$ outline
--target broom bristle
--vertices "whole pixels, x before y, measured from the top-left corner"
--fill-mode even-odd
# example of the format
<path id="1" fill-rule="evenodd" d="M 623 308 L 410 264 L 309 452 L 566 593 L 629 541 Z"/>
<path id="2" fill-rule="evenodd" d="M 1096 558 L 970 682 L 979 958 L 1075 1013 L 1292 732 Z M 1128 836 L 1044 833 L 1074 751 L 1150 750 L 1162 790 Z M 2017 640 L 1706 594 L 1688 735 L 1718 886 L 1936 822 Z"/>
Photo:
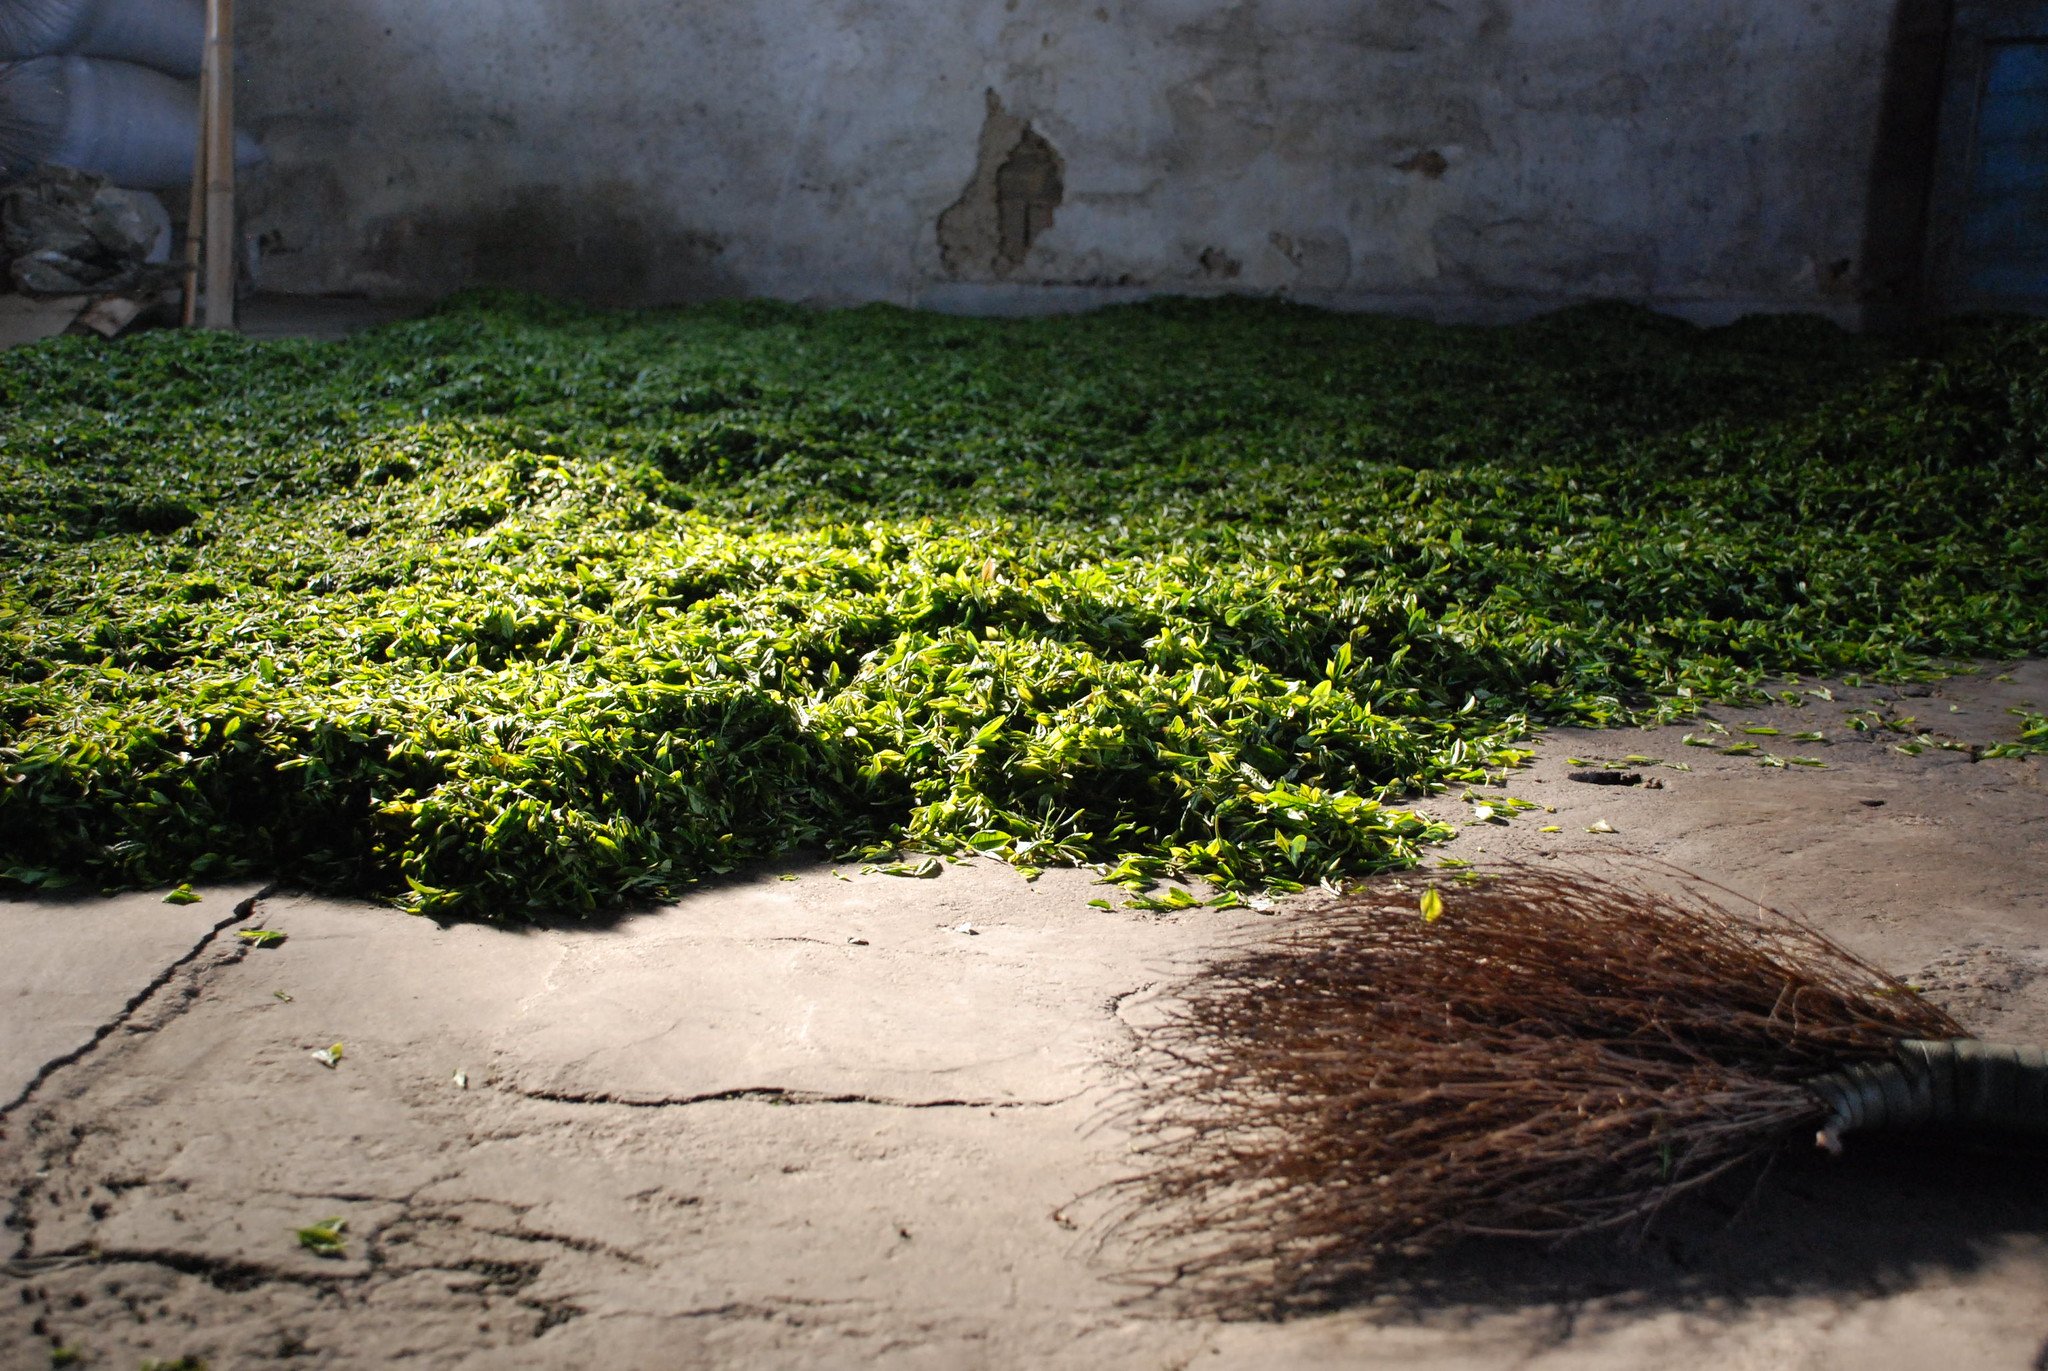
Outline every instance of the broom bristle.
<path id="1" fill-rule="evenodd" d="M 1422 917 L 1415 884 L 1382 881 L 1303 917 L 1282 936 L 1238 949 L 1178 985 L 1158 1026 L 1141 1030 L 1134 1081 L 1112 1109 L 1135 1138 L 1142 1171 L 1120 1184 L 1119 1226 L 1127 1237 L 1187 1253 L 1145 1273 L 1199 1290 L 1258 1276 L 1262 1289 L 1296 1292 L 1345 1280 L 1389 1256 L 1423 1253 L 1470 1234 L 1564 1238 L 1645 1218 L 1668 1198 L 1817 1126 L 1825 1110 L 1799 1082 L 1848 1063 L 1889 1056 L 1899 1039 L 1963 1037 L 1955 1021 L 1895 980 L 1783 915 L 1738 913 L 1696 884 L 1680 892 L 1513 867 L 1446 890 L 1440 918 Z"/>

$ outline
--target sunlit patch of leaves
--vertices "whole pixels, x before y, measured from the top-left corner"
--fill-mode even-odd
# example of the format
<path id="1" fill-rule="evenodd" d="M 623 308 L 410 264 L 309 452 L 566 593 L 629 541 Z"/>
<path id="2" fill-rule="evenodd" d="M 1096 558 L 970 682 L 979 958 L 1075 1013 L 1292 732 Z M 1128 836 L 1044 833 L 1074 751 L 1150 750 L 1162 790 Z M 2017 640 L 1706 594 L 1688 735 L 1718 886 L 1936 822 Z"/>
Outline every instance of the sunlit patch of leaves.
<path id="1" fill-rule="evenodd" d="M 323 1258 L 340 1258 L 346 1255 L 345 1243 L 346 1221 L 340 1218 L 328 1218 L 294 1231 L 300 1246 L 314 1255 Z"/>

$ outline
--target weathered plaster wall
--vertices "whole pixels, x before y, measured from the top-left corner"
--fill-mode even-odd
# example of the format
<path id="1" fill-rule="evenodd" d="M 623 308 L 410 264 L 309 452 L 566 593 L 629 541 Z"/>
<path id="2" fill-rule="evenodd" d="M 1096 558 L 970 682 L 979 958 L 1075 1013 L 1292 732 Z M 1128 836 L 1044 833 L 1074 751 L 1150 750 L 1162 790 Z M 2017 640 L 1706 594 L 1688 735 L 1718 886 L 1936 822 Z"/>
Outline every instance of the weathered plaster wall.
<path id="1" fill-rule="evenodd" d="M 1866 289 L 1873 189 L 1911 201 L 1913 176 L 1883 159 L 1901 0 L 607 0 L 493 0 L 490 4 L 422 5 L 416 0 L 276 0 L 245 8 L 242 113 L 272 157 L 250 197 L 249 227 L 262 243 L 261 284 L 278 290 L 432 294 L 474 283 L 524 285 L 613 302 L 659 302 L 735 293 L 997 310 L 1056 307 L 1153 291 L 1279 291 L 1334 304 L 1495 317 L 1580 297 L 1625 297 L 1710 317 L 1761 307 L 1849 311 Z"/>

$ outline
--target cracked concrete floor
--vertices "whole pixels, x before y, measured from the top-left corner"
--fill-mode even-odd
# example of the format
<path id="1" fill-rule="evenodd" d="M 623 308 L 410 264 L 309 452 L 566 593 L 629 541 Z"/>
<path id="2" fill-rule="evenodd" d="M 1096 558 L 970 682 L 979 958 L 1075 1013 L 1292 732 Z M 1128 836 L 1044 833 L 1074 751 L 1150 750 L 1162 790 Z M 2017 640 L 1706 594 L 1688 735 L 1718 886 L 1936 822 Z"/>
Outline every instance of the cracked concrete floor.
<path id="1" fill-rule="evenodd" d="M 969 863 L 922 882 L 814 865 L 767 871 L 603 928 L 444 928 L 375 908 L 244 888 L 179 909 L 150 896 L 0 907 L 0 1176 L 11 1198 L 0 1300 L 0 1364 L 47 1367 L 52 1347 L 78 1348 L 84 1367 L 198 1356 L 217 1369 L 288 1359 L 324 1366 L 1459 1366 L 2038 1367 L 2048 1355 L 2048 1208 L 2036 1155 L 1863 1146 L 1840 1164 L 1801 1157 L 1670 1219 L 1641 1244 L 1539 1252 L 1481 1249 L 1342 1311 L 1278 1323 L 1221 1323 L 1130 1296 L 1095 1250 L 1085 1192 L 1120 1173 L 1123 1139 L 1096 1124 L 1130 1020 L 1164 977 L 1277 912 L 1103 913 L 1087 872 L 1051 872 L 1031 885 L 1006 869 Z M 1771 709 L 1714 712 L 1729 735 L 1828 763 L 1786 768 L 1679 742 L 1703 724 L 1644 733 L 1554 733 L 1506 790 L 1554 810 L 1465 828 L 1452 854 L 1597 866 L 1620 853 L 1656 857 L 1805 913 L 1852 948 L 1918 981 L 1981 1034 L 2048 1041 L 2048 770 L 2040 759 L 1975 760 L 1967 747 L 2014 735 L 2006 705 L 2048 700 L 2048 664 L 1944 682 L 1924 696 L 1842 688 Z M 1611 789 L 1569 783 L 1567 759 L 1619 759 L 1662 784 Z M 346 1221 L 341 1257 L 303 1251 L 293 1230 L 329 1217 Z M 274 949 L 243 948 L 231 930 L 260 923 L 289 935 Z M 311 1054 L 337 1041 L 345 1054 L 330 1068 Z"/>

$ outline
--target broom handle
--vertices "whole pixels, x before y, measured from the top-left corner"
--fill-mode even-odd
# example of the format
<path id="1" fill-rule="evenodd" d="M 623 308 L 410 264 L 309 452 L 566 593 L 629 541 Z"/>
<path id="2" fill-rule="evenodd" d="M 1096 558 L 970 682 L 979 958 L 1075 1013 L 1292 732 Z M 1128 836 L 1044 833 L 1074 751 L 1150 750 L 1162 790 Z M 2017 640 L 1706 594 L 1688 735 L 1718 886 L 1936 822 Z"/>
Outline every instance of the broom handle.
<path id="1" fill-rule="evenodd" d="M 235 325 L 235 300 L 237 237 L 235 230 L 235 166 L 233 92 L 233 0 L 208 0 L 206 13 L 205 122 L 206 155 L 205 326 L 209 329 L 233 329 Z"/>
<path id="2" fill-rule="evenodd" d="M 209 89 L 212 46 L 205 43 L 202 54 L 202 68 L 199 86 L 199 119 L 188 205 L 184 252 L 183 297 L 181 325 L 189 329 L 196 323 L 203 244 L 205 237 L 207 146 L 210 136 Z"/>
<path id="3" fill-rule="evenodd" d="M 1854 1130 L 1929 1128 L 1990 1131 L 2048 1137 L 2048 1051 L 1990 1044 L 1972 1038 L 1944 1041 L 1908 1040 L 1898 1043 L 1893 1060 L 1861 1063 L 1804 1083 L 1830 1111 L 1816 1142 L 1831 1152 L 1841 1152 L 1840 1135 Z"/>

